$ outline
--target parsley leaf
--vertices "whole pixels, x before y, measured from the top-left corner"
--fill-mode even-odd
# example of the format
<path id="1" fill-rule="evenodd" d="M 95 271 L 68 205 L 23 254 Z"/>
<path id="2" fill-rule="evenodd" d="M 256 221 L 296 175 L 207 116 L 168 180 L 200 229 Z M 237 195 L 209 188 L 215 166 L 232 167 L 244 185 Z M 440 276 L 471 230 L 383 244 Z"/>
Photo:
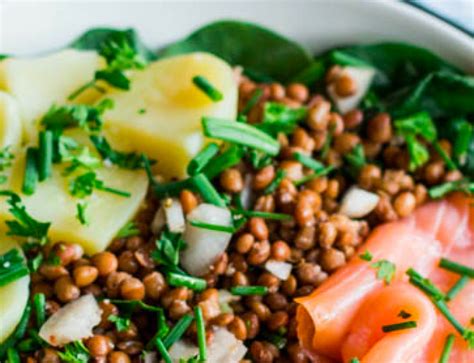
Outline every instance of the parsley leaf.
<path id="1" fill-rule="evenodd" d="M 365 261 L 371 261 L 373 257 L 371 253 L 370 253 L 367 249 L 364 253 L 359 255 L 360 258 Z"/>
<path id="2" fill-rule="evenodd" d="M 179 254 L 181 250 L 185 247 L 185 242 L 181 239 L 181 234 L 177 233 L 173 233 L 166 230 L 161 234 L 161 237 L 155 241 L 156 249 L 152 251 L 151 256 L 154 260 L 165 267 L 175 270 L 179 262 Z"/>
<path id="3" fill-rule="evenodd" d="M 383 259 L 378 261 L 371 264 L 371 267 L 377 269 L 377 279 L 384 280 L 386 284 L 390 284 L 394 276 L 396 269 L 396 265 L 391 262 L 387 260 Z"/>
<path id="4" fill-rule="evenodd" d="M 89 225 L 89 221 L 86 214 L 86 209 L 88 205 L 86 202 L 80 202 L 76 204 L 76 211 L 77 209 L 76 217 L 82 226 L 83 225 Z"/>
<path id="5" fill-rule="evenodd" d="M 124 238 L 139 235 L 140 231 L 135 222 L 128 222 L 120 229 L 116 236 L 118 238 Z"/>
<path id="6" fill-rule="evenodd" d="M 144 168 L 144 164 L 142 156 L 143 155 L 132 152 L 127 153 L 114 150 L 107 141 L 104 136 L 95 135 L 91 135 L 90 138 L 95 147 L 104 160 L 108 160 L 122 168 L 129 169 L 137 169 Z M 151 165 L 156 161 L 150 160 Z"/>
<path id="7" fill-rule="evenodd" d="M 364 166 L 367 162 L 365 157 L 364 150 L 362 144 L 358 144 L 348 153 L 344 156 L 344 157 L 349 164 L 349 171 L 353 177 L 357 177 L 360 171 Z"/>
<path id="8" fill-rule="evenodd" d="M 474 182 L 470 182 L 468 178 L 456 181 L 448 182 L 430 188 L 428 192 L 430 197 L 434 199 L 441 198 L 450 193 L 455 191 L 459 191 L 468 194 L 474 194 Z"/>
<path id="9" fill-rule="evenodd" d="M 64 175 L 68 175 L 70 174 L 79 168 L 82 168 L 90 170 L 95 169 L 101 166 L 101 160 L 97 157 L 91 153 L 90 149 L 86 146 L 80 146 L 76 143 L 74 139 L 68 137 L 60 136 L 58 144 L 58 149 L 60 157 L 61 162 L 69 162 L 70 164 L 64 171 Z"/>
<path id="10" fill-rule="evenodd" d="M 10 152 L 10 146 L 6 146 L 2 148 L 0 148 L 0 172 L 4 171 L 8 168 L 12 166 L 12 160 L 14 159 L 14 155 Z"/>
<path id="11" fill-rule="evenodd" d="M 70 184 L 69 189 L 72 195 L 81 198 L 91 195 L 95 189 L 108 192 L 125 197 L 130 197 L 131 193 L 105 186 L 104 182 L 98 179 L 96 173 L 91 171 L 81 175 L 75 178 Z"/>
<path id="12" fill-rule="evenodd" d="M 42 245 L 46 243 L 47 239 L 47 234 L 51 223 L 46 223 L 40 222 L 30 216 L 22 204 L 21 199 L 18 195 L 10 191 L 0 191 L 0 196 L 8 196 L 7 203 L 9 206 L 9 211 L 15 219 L 11 220 L 5 222 L 9 229 L 7 233 L 8 235 L 22 237 L 31 238 L 37 241 Z"/>
<path id="13" fill-rule="evenodd" d="M 82 341 L 78 340 L 68 344 L 64 348 L 64 352 L 57 352 L 62 361 L 68 363 L 85 363 L 89 362 L 90 356 L 88 349 L 85 346 Z"/>
<path id="14" fill-rule="evenodd" d="M 284 105 L 280 103 L 272 102 L 268 102 L 264 104 L 263 119 L 262 123 L 256 125 L 257 128 L 275 137 L 280 132 L 287 134 L 293 132 L 299 122 L 305 119 L 307 114 L 307 108 L 303 107 L 295 108 Z"/>
<path id="15" fill-rule="evenodd" d="M 25 260 L 17 248 L 13 248 L 5 253 L 0 255 L 0 287 L 8 284 L 13 281 L 18 279 L 26 275 L 28 275 L 29 271 L 27 266 Z"/>
<path id="16" fill-rule="evenodd" d="M 115 326 L 117 331 L 120 332 L 127 330 L 130 327 L 131 321 L 129 317 L 121 317 L 117 315 L 110 315 L 108 318 L 109 321 L 113 322 Z"/>

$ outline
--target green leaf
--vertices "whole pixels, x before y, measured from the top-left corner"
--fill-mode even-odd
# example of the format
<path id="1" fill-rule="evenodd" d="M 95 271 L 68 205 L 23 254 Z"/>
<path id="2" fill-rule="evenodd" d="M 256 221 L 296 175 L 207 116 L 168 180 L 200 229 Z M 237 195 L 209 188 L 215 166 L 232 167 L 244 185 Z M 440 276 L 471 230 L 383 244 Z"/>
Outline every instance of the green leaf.
<path id="1" fill-rule="evenodd" d="M 82 341 L 78 340 L 68 344 L 64 346 L 64 352 L 57 352 L 62 361 L 68 363 L 86 363 L 90 360 L 90 355 L 88 350 L 82 342 Z"/>
<path id="2" fill-rule="evenodd" d="M 305 119 L 307 115 L 307 108 L 305 107 L 292 108 L 280 103 L 272 102 L 266 102 L 264 106 L 263 119 L 262 123 L 257 124 L 256 127 L 261 130 L 275 137 L 280 132 L 287 134 L 289 134 L 293 132 L 299 122 Z"/>
<path id="3" fill-rule="evenodd" d="M 120 332 L 127 330 L 130 327 L 131 321 L 129 317 L 121 317 L 117 315 L 109 315 L 108 320 L 114 323 L 115 326 L 117 331 Z"/>
<path id="4" fill-rule="evenodd" d="M 147 61 L 151 61 L 156 59 L 156 55 L 145 46 L 134 29 L 123 29 L 101 28 L 94 28 L 87 31 L 71 43 L 70 47 L 83 50 L 95 50 L 99 52 L 103 44 L 109 41 L 114 41 L 120 43 L 124 41 L 130 44 L 131 48 Z"/>
<path id="5" fill-rule="evenodd" d="M 6 146 L 0 149 L 0 172 L 2 172 L 12 166 L 12 162 L 15 156 L 11 153 L 9 144 Z"/>
<path id="6" fill-rule="evenodd" d="M 185 247 L 185 242 L 181 238 L 181 234 L 177 233 L 173 233 L 166 230 L 161 234 L 161 237 L 155 241 L 156 249 L 152 251 L 151 257 L 158 263 L 173 270 L 178 266 L 179 260 L 179 254 L 181 250 Z"/>
<path id="7" fill-rule="evenodd" d="M 396 268 L 395 264 L 387 260 L 383 259 L 378 261 L 371 264 L 371 267 L 375 268 L 377 271 L 377 279 L 384 280 L 387 285 L 391 282 L 395 274 Z"/>
<path id="8" fill-rule="evenodd" d="M 89 225 L 89 221 L 86 214 L 86 211 L 88 204 L 84 202 L 80 202 L 76 204 L 76 217 L 82 226 L 83 225 Z"/>
<path id="9" fill-rule="evenodd" d="M 26 264 L 25 260 L 20 253 L 19 249 L 13 248 L 5 253 L 0 255 L 0 287 L 8 284 L 26 275 L 28 275 L 29 271 Z"/>
<path id="10" fill-rule="evenodd" d="M 312 63 L 312 59 L 308 52 L 296 43 L 282 36 L 255 24 L 239 21 L 226 20 L 212 23 L 200 28 L 184 39 L 170 45 L 159 51 L 158 57 L 166 57 L 200 51 L 209 52 L 223 59 L 232 65 L 241 65 L 251 78 L 268 78 L 283 82 L 287 81 Z"/>
<path id="11" fill-rule="evenodd" d="M 95 147 L 102 157 L 103 159 L 108 160 L 114 164 L 122 168 L 135 170 L 136 169 L 144 168 L 144 164 L 143 160 L 142 155 L 137 153 L 131 152 L 123 152 L 115 150 L 112 148 L 104 136 L 100 135 L 91 135 L 90 138 Z M 151 165 L 155 163 L 154 160 L 150 160 Z"/>
<path id="12" fill-rule="evenodd" d="M 138 235 L 140 234 L 140 231 L 135 222 L 134 224 L 132 221 L 127 223 L 121 228 L 117 234 L 116 238 L 125 238 Z"/>
<path id="13" fill-rule="evenodd" d="M 422 136 L 426 141 L 433 142 L 437 137 L 437 132 L 436 127 L 432 120 L 430 116 L 427 112 L 419 112 L 409 116 L 395 120 L 394 123 L 396 129 L 399 134 L 403 136 L 407 135 L 411 135 Z"/>

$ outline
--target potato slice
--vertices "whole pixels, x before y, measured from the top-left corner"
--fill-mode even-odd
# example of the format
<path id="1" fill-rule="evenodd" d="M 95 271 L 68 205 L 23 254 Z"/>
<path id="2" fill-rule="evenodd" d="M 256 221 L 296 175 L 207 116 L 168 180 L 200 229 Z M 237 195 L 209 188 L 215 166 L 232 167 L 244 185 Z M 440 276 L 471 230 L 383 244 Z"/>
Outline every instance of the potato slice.
<path id="1" fill-rule="evenodd" d="M 108 136 L 115 147 L 123 149 L 143 152 L 159 162 L 155 165 L 155 170 L 167 177 L 185 177 L 187 162 L 203 147 L 205 140 L 201 131 L 201 116 L 214 116 L 232 120 L 236 118 L 237 100 L 237 86 L 233 72 L 230 66 L 215 56 L 204 53 L 195 53 L 186 55 L 173 57 L 152 63 L 143 71 L 136 72 L 132 78 L 132 86 L 130 91 L 113 90 L 105 96 L 115 101 L 115 107 L 107 112 L 104 116 Z M 223 100 L 214 102 L 192 83 L 192 78 L 197 75 L 205 76 L 224 96 Z"/>
<path id="2" fill-rule="evenodd" d="M 69 95 L 87 82 L 93 79 L 95 71 L 103 66 L 104 62 L 96 52 L 67 49 L 53 54 L 41 57 L 28 59 L 7 58 L 0 63 L 0 87 L 18 99 L 27 140 L 32 141 L 36 139 L 37 134 L 36 125 L 39 117 L 43 115 L 53 103 L 61 104 L 65 103 Z M 93 102 L 99 96 L 99 92 L 88 92 L 74 101 L 79 102 Z"/>
<path id="3" fill-rule="evenodd" d="M 27 275 L 4 286 L 0 287 L 0 344 L 14 331 L 22 316 L 24 310 L 28 301 L 30 277 Z M 0 254 L 3 254 L 13 248 L 20 248 L 17 242 L 10 237 L 6 236 L 5 232 L 0 232 Z"/>
<path id="4" fill-rule="evenodd" d="M 0 149 L 9 146 L 11 151 L 15 150 L 21 144 L 22 131 L 22 127 L 18 105 L 15 99 L 7 93 L 0 91 Z"/>
<path id="5" fill-rule="evenodd" d="M 121 169 L 115 166 L 105 167 L 96 170 L 98 178 L 104 181 L 105 185 L 111 187 L 131 193 L 131 197 L 124 197 L 98 190 L 86 199 L 87 203 L 86 214 L 91 223 L 87 226 L 81 225 L 76 217 L 76 206 L 80 199 L 71 196 L 68 189 L 70 177 L 62 176 L 63 166 L 59 165 L 54 165 L 52 177 L 43 182 L 39 183 L 34 194 L 30 196 L 20 194 L 24 172 L 24 150 L 15 158 L 15 164 L 10 171 L 11 175 L 5 189 L 11 189 L 21 195 L 22 200 L 28 212 L 35 218 L 43 222 L 52 222 L 49 232 L 49 237 L 53 242 L 62 241 L 72 242 L 81 244 L 87 253 L 92 254 L 104 250 L 118 232 L 137 212 L 146 194 L 148 186 L 148 180 L 144 171 Z M 7 205 L 1 200 L 0 205 L 0 223 L 11 218 Z"/>

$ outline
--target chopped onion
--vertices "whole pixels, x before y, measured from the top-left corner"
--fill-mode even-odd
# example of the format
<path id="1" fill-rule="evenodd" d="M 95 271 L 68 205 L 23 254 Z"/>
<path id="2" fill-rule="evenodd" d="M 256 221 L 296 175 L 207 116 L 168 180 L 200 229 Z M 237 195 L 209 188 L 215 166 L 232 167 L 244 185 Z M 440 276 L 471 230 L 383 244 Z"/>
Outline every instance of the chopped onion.
<path id="1" fill-rule="evenodd" d="M 172 199 L 168 199 L 164 200 L 162 204 L 162 208 L 164 209 L 164 213 L 166 217 L 166 222 L 170 231 L 174 233 L 182 233 L 185 228 L 185 222 L 183 210 L 180 201 L 174 198 Z"/>
<path id="2" fill-rule="evenodd" d="M 365 67 L 352 67 L 348 66 L 343 68 L 342 72 L 348 75 L 356 83 L 357 87 L 355 94 L 347 97 L 342 97 L 338 95 L 335 90 L 335 86 L 333 83 L 329 85 L 327 91 L 329 95 L 334 102 L 337 108 L 341 113 L 345 113 L 357 107 L 361 100 L 362 100 L 369 89 L 373 78 L 375 74 L 375 70 L 371 68 Z"/>
<path id="3" fill-rule="evenodd" d="M 163 207 L 160 207 L 155 214 L 153 220 L 151 224 L 151 228 L 152 232 L 156 235 L 160 233 L 162 231 L 166 224 L 166 218 Z"/>
<path id="4" fill-rule="evenodd" d="M 287 280 L 291 273 L 292 267 L 292 265 L 288 263 L 281 261 L 274 260 L 270 259 L 265 264 L 265 269 L 271 273 L 275 276 L 284 281 Z"/>
<path id="5" fill-rule="evenodd" d="M 207 363 L 239 363 L 246 353 L 247 349 L 241 341 L 235 338 L 235 336 L 224 328 L 219 328 L 214 331 L 213 339 L 207 348 Z M 169 353 L 172 361 L 178 363 L 181 357 L 186 359 L 194 356 L 198 354 L 198 346 L 183 340 L 179 340 L 170 348 Z"/>
<path id="6" fill-rule="evenodd" d="M 144 351 L 143 358 L 143 362 L 146 363 L 157 363 L 159 362 L 157 353 L 156 352 Z"/>
<path id="7" fill-rule="evenodd" d="M 185 270 L 191 274 L 197 276 L 201 276 L 208 272 L 210 267 L 226 249 L 232 236 L 232 233 L 211 230 L 203 228 L 192 226 L 189 221 L 196 221 L 223 226 L 232 226 L 231 212 L 228 209 L 204 203 L 199 205 L 187 215 L 188 222 L 183 237 L 184 241 L 187 243 L 187 247 L 181 254 L 181 263 Z"/>
<path id="8" fill-rule="evenodd" d="M 375 209 L 378 203 L 380 198 L 378 195 L 357 187 L 351 187 L 345 194 L 342 199 L 340 210 L 340 213 L 344 214 L 351 218 L 360 218 L 365 216 Z"/>
<path id="9" fill-rule="evenodd" d="M 53 346 L 62 346 L 71 342 L 92 336 L 92 329 L 101 322 L 101 310 L 93 295 L 89 294 L 81 297 L 76 300 L 69 303 L 64 306 L 55 313 L 44 323 L 39 332 L 39 336 Z"/>
<path id="10" fill-rule="evenodd" d="M 252 205 L 252 202 L 254 198 L 253 188 L 252 190 L 253 177 L 251 173 L 245 175 L 244 181 L 244 185 L 242 190 L 240 194 L 240 200 L 242 204 L 242 205 L 245 209 L 249 209 Z"/>
<path id="11" fill-rule="evenodd" d="M 232 313 L 233 311 L 232 307 L 230 305 L 231 302 L 235 302 L 240 300 L 242 298 L 239 296 L 231 294 L 228 290 L 221 289 L 219 290 L 218 291 L 218 301 L 220 308 L 221 312 L 226 313 Z"/>

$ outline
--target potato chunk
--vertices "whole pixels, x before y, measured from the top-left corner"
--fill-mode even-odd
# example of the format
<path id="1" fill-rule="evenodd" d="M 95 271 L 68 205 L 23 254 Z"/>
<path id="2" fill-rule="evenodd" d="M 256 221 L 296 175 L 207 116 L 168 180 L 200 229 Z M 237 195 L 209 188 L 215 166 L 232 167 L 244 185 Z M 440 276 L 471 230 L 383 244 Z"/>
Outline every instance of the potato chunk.
<path id="1" fill-rule="evenodd" d="M 0 91 L 0 149 L 8 146 L 10 150 L 14 150 L 21 144 L 22 131 L 22 127 L 18 105 L 15 99 L 7 93 Z"/>
<path id="2" fill-rule="evenodd" d="M 186 166 L 190 159 L 201 149 L 205 142 L 201 129 L 201 116 L 214 116 L 232 120 L 236 118 L 237 98 L 237 86 L 233 72 L 230 66 L 215 56 L 204 53 L 194 53 L 187 55 L 172 57 L 152 63 L 143 71 L 136 71 L 132 77 L 132 86 L 130 91 L 113 90 L 105 96 L 115 101 L 115 107 L 104 114 L 107 132 L 113 145 L 125 149 L 143 152 L 159 162 L 155 165 L 155 170 L 167 177 L 182 177 L 186 175 Z M 203 76 L 224 95 L 223 101 L 214 102 L 202 91 L 193 84 L 192 79 L 198 75 Z"/>

